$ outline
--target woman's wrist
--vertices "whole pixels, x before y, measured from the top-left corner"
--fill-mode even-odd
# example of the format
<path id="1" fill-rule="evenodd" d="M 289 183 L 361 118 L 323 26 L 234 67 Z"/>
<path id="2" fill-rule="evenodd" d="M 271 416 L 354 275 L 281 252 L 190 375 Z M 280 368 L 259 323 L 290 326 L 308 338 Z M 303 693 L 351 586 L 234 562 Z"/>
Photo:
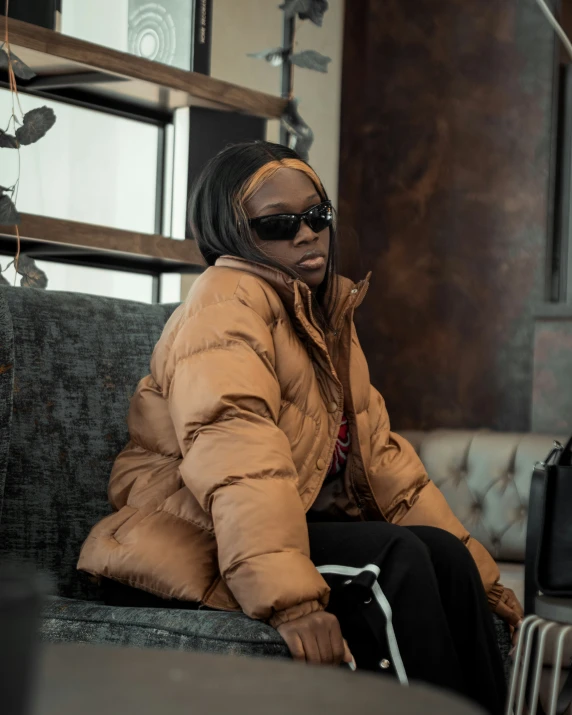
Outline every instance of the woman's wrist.
<path id="1" fill-rule="evenodd" d="M 317 612 L 325 610 L 325 606 L 318 600 L 311 600 L 300 604 L 296 604 L 288 608 L 275 612 L 273 616 L 268 621 L 271 626 L 277 629 L 279 626 L 294 620 L 296 620 L 311 613 Z"/>

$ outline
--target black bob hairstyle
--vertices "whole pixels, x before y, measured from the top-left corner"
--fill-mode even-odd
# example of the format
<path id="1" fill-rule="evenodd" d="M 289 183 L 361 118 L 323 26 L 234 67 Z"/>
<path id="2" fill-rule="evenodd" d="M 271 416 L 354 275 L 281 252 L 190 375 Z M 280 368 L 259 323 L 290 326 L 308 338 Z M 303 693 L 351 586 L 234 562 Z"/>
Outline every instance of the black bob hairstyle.
<path id="1" fill-rule="evenodd" d="M 189 200 L 189 217 L 191 232 L 207 265 L 212 266 L 223 255 L 235 256 L 279 270 L 295 278 L 301 278 L 298 274 L 267 255 L 258 247 L 253 238 L 243 204 L 245 191 L 255 174 L 268 164 L 284 163 L 286 167 L 294 160 L 313 182 L 323 201 L 328 200 L 327 195 L 319 179 L 311 167 L 299 157 L 295 151 L 285 146 L 263 141 L 254 141 L 229 146 L 211 159 L 194 183 Z M 326 276 L 315 294 L 315 304 L 322 329 L 330 323 L 336 289 L 336 253 L 335 226 L 330 227 L 330 248 Z"/>

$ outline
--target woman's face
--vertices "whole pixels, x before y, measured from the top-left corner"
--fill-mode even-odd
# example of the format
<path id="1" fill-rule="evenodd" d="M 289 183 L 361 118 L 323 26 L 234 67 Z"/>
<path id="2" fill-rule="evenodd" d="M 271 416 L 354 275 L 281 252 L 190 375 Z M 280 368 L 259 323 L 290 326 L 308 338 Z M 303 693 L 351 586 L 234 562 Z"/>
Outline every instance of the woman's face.
<path id="1" fill-rule="evenodd" d="M 256 243 L 264 253 L 297 273 L 312 290 L 318 288 L 325 278 L 330 246 L 330 232 L 329 227 L 316 234 L 306 223 L 302 221 L 298 233 L 292 241 L 261 241 L 253 231 Z M 276 214 L 302 213 L 323 201 L 311 180 L 303 172 L 289 168 L 281 168 L 262 185 L 244 206 L 249 219 Z"/>

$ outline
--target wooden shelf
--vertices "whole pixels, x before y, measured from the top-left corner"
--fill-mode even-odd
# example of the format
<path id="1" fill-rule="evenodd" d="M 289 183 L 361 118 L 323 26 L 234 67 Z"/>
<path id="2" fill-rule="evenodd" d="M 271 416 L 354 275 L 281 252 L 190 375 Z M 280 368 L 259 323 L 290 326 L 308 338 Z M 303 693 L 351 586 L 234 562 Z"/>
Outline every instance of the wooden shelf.
<path id="1" fill-rule="evenodd" d="M 37 77 L 27 82 L 17 81 L 23 90 L 47 95 L 75 88 L 96 100 L 115 101 L 161 112 L 171 112 L 178 108 L 190 106 L 200 106 L 245 113 L 266 118 L 279 118 L 285 110 L 286 100 L 219 80 L 205 75 L 182 70 L 67 36 L 53 31 L 16 20 L 9 19 L 10 45 L 14 53 L 36 72 Z M 0 19 L 0 39 L 4 37 L 6 19 L 3 15 Z"/>
<path id="2" fill-rule="evenodd" d="M 168 273 L 194 273 L 202 271 L 205 264 L 194 240 L 175 240 L 158 235 L 137 233 L 77 222 L 28 214 L 23 214 L 20 226 L 21 250 L 34 258 L 97 267 L 105 267 L 151 274 Z M 0 226 L 0 253 L 14 256 L 16 249 L 16 234 L 14 226 Z"/>

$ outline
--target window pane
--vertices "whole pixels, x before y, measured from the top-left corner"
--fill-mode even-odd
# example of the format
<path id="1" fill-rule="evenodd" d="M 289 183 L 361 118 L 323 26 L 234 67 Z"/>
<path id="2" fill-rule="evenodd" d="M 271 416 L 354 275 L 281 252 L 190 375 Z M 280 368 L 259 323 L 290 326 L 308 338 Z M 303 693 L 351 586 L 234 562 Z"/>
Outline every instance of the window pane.
<path id="1" fill-rule="evenodd" d="M 48 276 L 48 290 L 84 293 L 137 301 L 147 303 L 152 303 L 152 294 L 153 278 L 149 275 L 80 266 L 37 260 L 36 265 Z M 14 285 L 15 272 L 13 266 L 1 274 L 9 281 L 10 285 Z M 13 260 L 13 256 L 0 256 L 0 264 L 3 270 Z M 17 276 L 16 285 L 20 285 L 21 276 Z"/>
<path id="2" fill-rule="evenodd" d="M 161 277 L 161 287 L 159 299 L 161 303 L 177 303 L 181 301 L 181 274 L 163 274 Z"/>
<path id="3" fill-rule="evenodd" d="M 85 109 L 49 101 L 57 116 L 56 124 L 38 143 L 20 148 L 21 164 L 20 181 L 17 205 L 20 211 L 147 233 L 155 233 L 155 215 L 159 129 L 154 126 Z M 0 186 L 12 186 L 18 177 L 18 157 L 16 151 L 3 148 L 0 165 Z M 12 101 L 8 90 L 0 90 L 0 117 L 7 118 L 11 112 Z M 20 101 L 24 112 L 46 104 L 46 100 L 20 94 Z"/>
<path id="4" fill-rule="evenodd" d="M 164 0 L 149 2 L 145 0 L 62 0 L 62 33 L 72 36 L 186 70 L 190 70 L 192 38 L 192 19 L 194 3 L 190 0 Z"/>
<path id="5" fill-rule="evenodd" d="M 80 39 L 124 52 L 128 52 L 128 32 L 129 4 L 128 0 L 63 0 L 61 8 L 62 12 L 61 29 L 62 33 Z"/>

